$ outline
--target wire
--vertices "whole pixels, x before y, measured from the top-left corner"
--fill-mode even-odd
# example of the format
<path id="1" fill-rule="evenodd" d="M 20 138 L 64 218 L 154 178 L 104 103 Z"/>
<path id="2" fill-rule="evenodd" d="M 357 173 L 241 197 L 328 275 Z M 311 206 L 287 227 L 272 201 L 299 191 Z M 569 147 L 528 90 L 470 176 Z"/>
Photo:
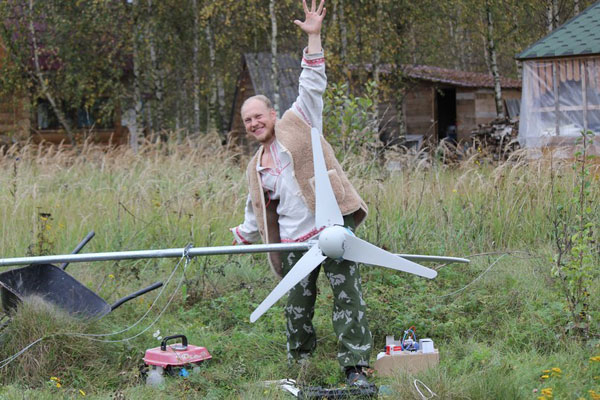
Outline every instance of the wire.
<path id="1" fill-rule="evenodd" d="M 462 288 L 447 294 L 439 296 L 438 298 L 442 298 L 454 295 L 464 290 L 480 279 L 482 277 L 496 264 L 509 253 L 504 253 L 497 259 L 483 272 L 479 275 L 472 281 L 468 284 Z"/>
<path id="2" fill-rule="evenodd" d="M 95 334 L 86 334 L 82 333 L 80 336 L 98 337 L 111 336 L 126 332 L 130 330 L 139 324 L 143 320 L 144 320 L 156 304 L 178 269 L 181 262 L 186 258 L 186 265 L 189 259 L 187 252 L 188 246 L 184 251 L 184 255 L 180 258 L 178 262 L 173 269 L 167 280 L 150 306 L 143 316 L 138 319 L 135 323 L 126 328 L 122 330 L 109 333 Z M 188 267 L 185 265 L 184 270 Z"/>
<path id="3" fill-rule="evenodd" d="M 437 394 L 435 393 L 421 381 L 417 379 L 416 378 L 413 382 L 415 388 L 418 393 L 421 397 L 421 400 L 428 400 L 434 398 L 432 397 L 437 397 Z M 419 388 L 418 384 L 419 384 L 424 388 L 425 388 L 428 393 L 428 397 L 424 395 Z"/>

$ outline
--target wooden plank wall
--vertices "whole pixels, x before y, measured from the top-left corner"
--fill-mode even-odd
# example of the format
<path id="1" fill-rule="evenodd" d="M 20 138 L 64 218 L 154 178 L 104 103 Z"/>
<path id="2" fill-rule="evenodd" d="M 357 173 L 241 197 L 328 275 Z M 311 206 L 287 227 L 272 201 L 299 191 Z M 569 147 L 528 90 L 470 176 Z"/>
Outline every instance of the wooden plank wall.
<path id="1" fill-rule="evenodd" d="M 475 115 L 476 111 L 476 94 L 473 89 L 465 88 L 456 88 L 457 137 L 460 142 L 468 139 L 472 130 L 477 127 Z"/>
<path id="2" fill-rule="evenodd" d="M 405 99 L 405 119 L 407 130 L 407 134 L 421 134 L 425 136 L 425 139 L 430 138 L 435 138 L 436 134 L 436 130 L 434 124 L 434 89 L 429 85 L 421 84 L 408 90 Z"/>
<path id="3" fill-rule="evenodd" d="M 14 97 L 0 98 L 0 135 L 6 135 L 11 137 L 16 140 L 24 140 L 28 137 L 31 126 L 29 103 L 27 99 Z"/>

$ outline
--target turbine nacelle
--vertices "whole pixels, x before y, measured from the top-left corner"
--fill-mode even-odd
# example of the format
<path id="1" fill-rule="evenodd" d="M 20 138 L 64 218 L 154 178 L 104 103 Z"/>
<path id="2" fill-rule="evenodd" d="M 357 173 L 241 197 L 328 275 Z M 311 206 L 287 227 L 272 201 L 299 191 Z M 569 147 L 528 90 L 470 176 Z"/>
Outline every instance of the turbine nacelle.
<path id="1" fill-rule="evenodd" d="M 324 255 L 333 259 L 342 259 L 345 251 L 346 234 L 354 235 L 348 228 L 336 225 L 326 228 L 321 232 L 318 241 L 318 245 L 321 251 Z"/>

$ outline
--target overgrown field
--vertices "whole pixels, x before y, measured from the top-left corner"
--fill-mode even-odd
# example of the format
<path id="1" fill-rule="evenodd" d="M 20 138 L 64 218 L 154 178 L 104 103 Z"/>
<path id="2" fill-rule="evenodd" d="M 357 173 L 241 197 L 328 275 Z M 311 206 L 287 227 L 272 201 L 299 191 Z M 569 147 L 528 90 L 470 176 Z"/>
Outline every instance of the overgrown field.
<path id="1" fill-rule="evenodd" d="M 571 168 L 572 163 L 519 162 L 492 165 L 476 158 L 452 168 L 432 161 L 405 160 L 403 170 L 391 173 L 368 157 L 352 156 L 343 161 L 346 169 L 370 208 L 370 215 L 357 234 L 394 252 L 469 257 L 471 264 L 432 265 L 440 274 L 432 281 L 370 266 L 362 267 L 365 296 L 377 352 L 383 349 L 386 334 L 400 335 L 412 325 L 419 336 L 432 338 L 442 357 L 439 366 L 413 376 L 399 373 L 395 378 L 372 377 L 375 384 L 388 386 L 389 398 L 422 399 L 413 386 L 417 378 L 441 398 L 474 399 L 600 398 L 600 309 L 598 277 L 599 175 L 593 168 L 587 175 Z M 73 319 L 37 300 L 23 305 L 0 335 L 0 360 L 5 360 L 42 338 L 10 363 L 0 362 L 0 399 L 96 398 L 101 399 L 192 398 L 289 398 L 278 389 L 264 386 L 261 382 L 289 377 L 310 385 L 337 385 L 344 381 L 335 357 L 337 347 L 331 324 L 331 290 L 321 277 L 315 323 L 320 339 L 317 353 L 306 367 L 287 366 L 282 300 L 253 325 L 248 316 L 276 284 L 262 255 L 198 257 L 187 266 L 178 259 L 71 264 L 67 271 L 110 303 L 159 279 L 168 283 L 164 290 L 152 292 L 130 302 L 92 324 Z M 108 251 L 229 245 L 232 239 L 228 229 L 242 221 L 246 189 L 244 174 L 247 157 L 228 152 L 208 139 L 205 143 L 159 149 L 146 147 L 137 155 L 123 149 L 104 152 L 86 146 L 76 157 L 64 150 L 25 147 L 0 157 L 0 257 L 68 253 L 92 229 L 97 235 L 83 251 Z M 156 337 L 184 333 L 192 344 L 206 346 L 215 358 L 198 373 L 186 379 L 171 377 L 163 388 L 146 388 L 138 371 L 145 349 L 160 345 Z M 582 212 L 592 228 L 586 231 L 585 261 L 581 270 L 566 269 L 561 279 L 557 271 L 557 239 L 572 231 L 560 229 L 559 219 L 578 232 Z M 566 292 L 580 282 L 578 308 L 570 311 Z M 580 179 L 587 181 L 585 208 L 578 212 Z M 561 255 L 575 266 L 578 254 L 570 253 Z M 576 272 L 586 275 L 577 281 Z"/>

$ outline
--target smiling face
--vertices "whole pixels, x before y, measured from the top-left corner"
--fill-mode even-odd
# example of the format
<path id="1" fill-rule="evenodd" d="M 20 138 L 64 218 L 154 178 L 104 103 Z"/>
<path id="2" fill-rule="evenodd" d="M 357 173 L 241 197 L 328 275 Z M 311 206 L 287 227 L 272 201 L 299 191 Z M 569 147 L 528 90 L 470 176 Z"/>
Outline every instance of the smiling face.
<path id="1" fill-rule="evenodd" d="M 247 133 L 263 144 L 269 144 L 274 138 L 274 130 L 276 119 L 276 113 L 274 109 L 269 107 L 261 98 L 251 98 L 246 101 L 242 107 L 241 112 L 242 119 Z"/>

